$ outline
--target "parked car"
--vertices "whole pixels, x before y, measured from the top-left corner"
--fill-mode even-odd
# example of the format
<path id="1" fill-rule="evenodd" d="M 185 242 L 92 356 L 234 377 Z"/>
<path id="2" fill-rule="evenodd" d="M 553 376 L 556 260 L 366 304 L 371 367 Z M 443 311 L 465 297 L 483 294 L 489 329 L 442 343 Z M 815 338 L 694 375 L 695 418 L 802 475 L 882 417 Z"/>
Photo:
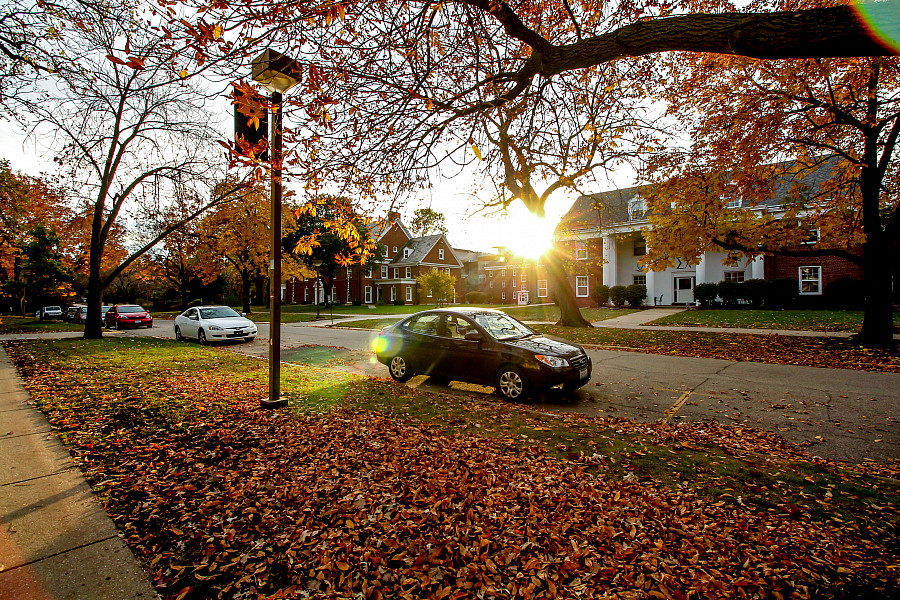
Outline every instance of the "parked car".
<path id="1" fill-rule="evenodd" d="M 82 310 L 86 310 L 86 306 L 82 305 L 74 305 L 67 308 L 64 316 L 64 320 L 71 323 L 75 323 L 79 322 L 78 319 L 79 312 Z"/>
<path id="2" fill-rule="evenodd" d="M 82 324 L 86 322 L 87 310 L 87 306 L 78 306 L 78 310 L 75 314 L 73 320 L 74 323 Z"/>
<path id="3" fill-rule="evenodd" d="M 153 320 L 149 312 L 139 305 L 114 305 L 107 310 L 104 316 L 104 320 L 107 327 L 115 329 L 127 327 L 136 327 L 145 326 L 148 328 L 152 327 Z"/>
<path id="4" fill-rule="evenodd" d="M 376 358 L 389 367 L 390 376 L 402 383 L 418 373 L 446 380 L 454 380 L 493 386 L 504 397 L 512 400 L 525 398 L 535 391 L 560 385 L 567 390 L 577 389 L 589 381 L 592 369 L 591 360 L 580 345 L 564 340 L 547 337 L 532 330 L 511 316 L 493 309 L 460 307 L 420 312 L 382 330 L 375 343 Z"/>
<path id="5" fill-rule="evenodd" d="M 249 342 L 256 338 L 258 326 L 242 314 L 227 306 L 200 306 L 190 308 L 175 318 L 174 327 L 175 336 L 177 340 L 194 339 L 205 345 L 214 341 L 236 340 Z"/>
<path id="6" fill-rule="evenodd" d="M 46 306 L 38 311 L 37 315 L 39 319 L 62 319 L 64 315 L 63 309 L 59 306 Z"/>

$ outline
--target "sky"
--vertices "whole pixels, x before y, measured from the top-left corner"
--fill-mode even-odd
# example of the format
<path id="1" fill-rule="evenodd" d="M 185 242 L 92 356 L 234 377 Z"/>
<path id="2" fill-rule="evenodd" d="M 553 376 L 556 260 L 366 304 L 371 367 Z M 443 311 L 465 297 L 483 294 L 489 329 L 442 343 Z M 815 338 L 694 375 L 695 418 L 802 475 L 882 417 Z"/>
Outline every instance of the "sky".
<path id="1" fill-rule="evenodd" d="M 559 193 L 550 198 L 545 208 L 547 218 L 540 220 L 531 215 L 520 201 L 515 201 L 504 214 L 484 211 L 476 213 L 477 200 L 472 197 L 473 191 L 468 182 L 461 184 L 465 176 L 440 182 L 425 200 L 409 200 L 400 212 L 404 223 L 409 224 L 416 208 L 429 207 L 444 214 L 448 230 L 448 240 L 453 247 L 461 249 L 492 252 L 499 246 L 505 246 L 525 255 L 534 254 L 549 246 L 554 228 L 576 199 L 576 194 L 566 195 Z M 42 157 L 38 153 L 33 142 L 25 140 L 24 134 L 15 123 L 0 120 L 0 157 L 10 160 L 11 169 L 35 176 L 44 173 L 52 174 L 57 168 L 52 161 L 52 157 Z M 631 181 L 622 181 L 621 186 L 631 185 Z M 596 191 L 617 187 L 610 183 L 608 187 Z"/>

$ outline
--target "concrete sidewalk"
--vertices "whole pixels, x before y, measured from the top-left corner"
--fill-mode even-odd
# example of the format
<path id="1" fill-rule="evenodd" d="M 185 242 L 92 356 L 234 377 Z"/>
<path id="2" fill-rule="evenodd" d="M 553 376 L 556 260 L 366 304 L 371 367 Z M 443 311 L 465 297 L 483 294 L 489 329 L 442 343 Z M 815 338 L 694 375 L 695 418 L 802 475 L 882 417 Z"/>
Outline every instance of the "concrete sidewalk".
<path id="1" fill-rule="evenodd" d="M 76 466 L 42 413 L 34 407 L 4 349 L 0 345 L 0 600 L 153 600 L 159 597 Z"/>

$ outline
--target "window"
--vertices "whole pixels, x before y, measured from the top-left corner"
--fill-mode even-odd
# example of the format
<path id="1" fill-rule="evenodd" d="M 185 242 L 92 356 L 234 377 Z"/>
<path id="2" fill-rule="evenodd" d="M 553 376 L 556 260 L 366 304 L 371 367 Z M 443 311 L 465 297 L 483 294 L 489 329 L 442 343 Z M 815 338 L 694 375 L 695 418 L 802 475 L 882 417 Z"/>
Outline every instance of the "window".
<path id="1" fill-rule="evenodd" d="M 647 209 L 647 200 L 640 196 L 634 196 L 628 203 L 628 208 L 629 218 L 632 220 L 644 219 Z"/>
<path id="2" fill-rule="evenodd" d="M 406 267 L 405 272 L 405 277 L 407 278 L 411 278 L 412 274 L 411 267 Z"/>
<path id="3" fill-rule="evenodd" d="M 576 297 L 588 297 L 588 290 L 589 280 L 588 276 L 576 276 Z"/>
<path id="4" fill-rule="evenodd" d="M 517 287 L 517 281 L 518 280 L 514 279 L 512 281 L 512 289 L 516 289 Z"/>
<path id="5" fill-rule="evenodd" d="M 426 297 L 431 298 L 432 296 L 432 290 L 429 288 L 428 287 Z"/>
<path id="6" fill-rule="evenodd" d="M 495 282 L 491 281 L 489 283 L 489 288 L 493 289 L 492 288 L 494 287 L 494 283 Z"/>
<path id="7" fill-rule="evenodd" d="M 819 242 L 820 238 L 820 230 L 817 228 L 811 228 L 807 230 L 807 234 L 804 239 L 801 243 L 805 245 L 813 245 Z"/>
<path id="8" fill-rule="evenodd" d="M 499 273 L 502 275 L 500 276 L 505 278 L 506 274 L 506 270 L 505 268 L 500 270 L 502 271 Z"/>
<path id="9" fill-rule="evenodd" d="M 588 257 L 588 253 L 587 244 L 584 242 L 576 242 L 574 250 L 575 258 L 577 260 L 586 260 Z"/>
<path id="10" fill-rule="evenodd" d="M 521 281 L 524 285 L 527 281 L 527 276 L 524 270 L 521 275 Z"/>
<path id="11" fill-rule="evenodd" d="M 393 270 L 393 278 L 395 279 L 399 279 L 400 275 L 400 271 L 399 267 L 395 267 Z"/>
<path id="12" fill-rule="evenodd" d="M 336 287 L 333 286 L 331 290 L 331 295 L 329 299 L 331 303 L 336 303 L 338 299 L 336 288 Z"/>
<path id="13" fill-rule="evenodd" d="M 806 267 L 799 267 L 799 286 L 801 295 L 819 295 L 822 293 L 821 278 L 821 266 L 808 266 Z"/>
<path id="14" fill-rule="evenodd" d="M 411 250 L 412 249 L 406 248 L 405 248 L 403 252 L 403 256 L 405 260 L 407 258 L 410 256 Z"/>
<path id="15" fill-rule="evenodd" d="M 411 302 L 413 293 L 412 295 L 413 290 L 412 286 L 407 286 L 406 289 L 406 300 L 407 302 Z"/>
<path id="16" fill-rule="evenodd" d="M 372 302 L 372 287 L 370 286 L 365 286 L 364 291 L 365 303 L 367 304 L 371 304 Z"/>
<path id="17" fill-rule="evenodd" d="M 506 283 L 505 279 L 501 279 L 500 283 L 500 287 L 503 288 L 505 288 L 507 284 Z"/>
<path id="18" fill-rule="evenodd" d="M 506 299 L 506 295 L 505 291 L 503 292 L 501 292 L 501 300 L 505 300 Z"/>
<path id="19" fill-rule="evenodd" d="M 391 287 L 391 294 L 390 294 L 392 302 L 396 300 L 396 289 L 395 287 Z"/>
<path id="20" fill-rule="evenodd" d="M 633 285 L 642 285 L 646 286 L 646 274 L 636 274 L 632 277 L 633 281 Z"/>
<path id="21" fill-rule="evenodd" d="M 442 260 L 444 259 L 444 249 L 439 249 L 439 259 Z"/>
<path id="22" fill-rule="evenodd" d="M 517 275 L 517 268 L 512 268 L 511 271 L 511 277 L 515 278 Z"/>
<path id="23" fill-rule="evenodd" d="M 429 335 L 437 335 L 439 322 L 441 315 L 439 314 L 426 314 L 412 317 L 404 324 L 406 328 L 417 333 Z"/>
<path id="24" fill-rule="evenodd" d="M 304 287 L 304 302 L 308 302 L 308 300 L 309 288 Z"/>
<path id="25" fill-rule="evenodd" d="M 368 269 L 367 269 L 364 276 L 371 279 L 372 277 L 372 269 L 370 268 Z"/>
<path id="26" fill-rule="evenodd" d="M 346 271 L 346 275 L 347 279 L 350 279 L 351 277 L 351 268 L 349 267 L 347 267 Z"/>
<path id="27" fill-rule="evenodd" d="M 397 246 L 393 246 L 392 252 L 395 256 L 396 255 L 398 251 L 398 247 Z"/>
<path id="28" fill-rule="evenodd" d="M 745 271 L 724 271 L 724 281 L 729 282 L 734 282 L 739 283 L 745 280 Z"/>
<path id="29" fill-rule="evenodd" d="M 388 267 L 384 264 L 381 268 L 381 278 L 385 279 L 388 278 Z"/>
<path id="30" fill-rule="evenodd" d="M 646 242 L 642 235 L 639 237 L 634 239 L 634 249 L 633 256 L 642 256 L 646 255 Z"/>
<path id="31" fill-rule="evenodd" d="M 448 275 L 452 274 L 451 273 L 451 269 L 452 268 L 448 267 L 445 269 L 445 273 Z"/>
<path id="32" fill-rule="evenodd" d="M 735 209 L 741 207 L 742 203 L 740 196 L 733 194 L 727 194 L 724 196 L 725 202 L 725 207 L 729 209 Z"/>
<path id="33" fill-rule="evenodd" d="M 544 298 L 548 297 L 548 289 L 547 280 L 538 280 L 538 290 L 537 294 L 539 298 Z"/>
<path id="34" fill-rule="evenodd" d="M 492 278 L 493 278 L 494 274 L 494 271 L 489 271 L 489 277 Z"/>

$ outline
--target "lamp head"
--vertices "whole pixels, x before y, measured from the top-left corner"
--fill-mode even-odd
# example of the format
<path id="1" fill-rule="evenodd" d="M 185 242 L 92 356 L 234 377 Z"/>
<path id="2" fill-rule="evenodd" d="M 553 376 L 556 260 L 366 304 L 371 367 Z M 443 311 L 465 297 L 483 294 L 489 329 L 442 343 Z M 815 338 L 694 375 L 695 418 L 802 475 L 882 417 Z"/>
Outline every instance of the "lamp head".
<path id="1" fill-rule="evenodd" d="M 296 61 L 272 49 L 267 49 L 254 59 L 252 65 L 252 80 L 259 83 L 271 92 L 283 93 L 295 86 L 299 82 L 301 67 Z"/>

